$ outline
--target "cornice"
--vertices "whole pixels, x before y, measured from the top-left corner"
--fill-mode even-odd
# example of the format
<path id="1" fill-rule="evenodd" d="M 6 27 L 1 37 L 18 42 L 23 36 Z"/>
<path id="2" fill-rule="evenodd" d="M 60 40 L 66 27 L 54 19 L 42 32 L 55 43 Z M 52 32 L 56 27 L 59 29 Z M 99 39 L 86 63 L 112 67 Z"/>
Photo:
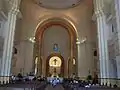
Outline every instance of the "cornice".
<path id="1" fill-rule="evenodd" d="M 104 10 L 102 9 L 97 9 L 99 10 L 95 11 L 95 14 L 97 18 L 105 15 Z"/>
<path id="2" fill-rule="evenodd" d="M 8 1 L 9 13 L 16 14 L 19 12 L 19 5 L 21 0 L 5 0 L 7 3 Z"/>

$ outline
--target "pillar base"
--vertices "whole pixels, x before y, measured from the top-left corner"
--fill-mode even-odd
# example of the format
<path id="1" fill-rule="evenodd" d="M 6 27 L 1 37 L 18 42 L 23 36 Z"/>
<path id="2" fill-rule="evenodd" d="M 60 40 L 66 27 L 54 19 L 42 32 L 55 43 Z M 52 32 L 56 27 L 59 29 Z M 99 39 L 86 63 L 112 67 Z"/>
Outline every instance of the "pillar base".
<path id="1" fill-rule="evenodd" d="M 0 76 L 0 84 L 2 85 L 10 83 L 9 82 L 10 77 L 8 76 Z"/>
<path id="2" fill-rule="evenodd" d="M 116 86 L 120 87 L 120 81 L 116 79 L 111 78 L 108 78 L 104 79 L 100 79 L 101 83 L 101 85 L 108 86 L 109 87 L 113 87 L 114 85 L 118 85 Z"/>

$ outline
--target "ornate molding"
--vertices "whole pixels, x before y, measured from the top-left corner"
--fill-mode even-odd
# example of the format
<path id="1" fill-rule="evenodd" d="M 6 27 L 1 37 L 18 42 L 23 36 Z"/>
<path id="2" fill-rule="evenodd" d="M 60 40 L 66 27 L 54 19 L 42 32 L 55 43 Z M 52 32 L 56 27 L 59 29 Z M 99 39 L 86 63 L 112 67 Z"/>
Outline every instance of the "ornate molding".
<path id="1" fill-rule="evenodd" d="M 54 25 L 59 25 L 65 28 L 69 33 L 72 38 L 74 38 L 75 41 L 77 37 L 78 39 L 78 33 L 74 27 L 72 26 L 74 25 L 70 25 L 72 24 L 67 21 L 63 19 L 59 18 L 51 18 L 49 19 L 48 19 L 44 21 L 37 26 L 35 36 L 37 41 L 38 40 L 42 38 L 41 36 L 44 30 L 46 30 L 46 28 L 47 28 Z"/>
<path id="2" fill-rule="evenodd" d="M 9 0 L 10 7 L 11 7 L 9 11 L 9 13 L 17 15 L 18 13 L 19 11 L 20 13 L 19 7 L 21 0 Z"/>
<path id="3" fill-rule="evenodd" d="M 77 23 L 74 22 L 70 17 L 65 15 L 59 14 L 57 16 L 53 14 L 49 14 L 51 15 L 46 15 L 39 19 L 39 20 L 36 26 L 34 34 L 35 36 L 37 29 L 38 31 L 39 26 L 43 24 L 44 23 L 49 23 L 47 22 L 52 21 L 56 20 L 54 21 L 58 20 L 56 21 L 61 21 L 66 24 L 70 24 L 70 26 L 72 26 L 74 28 L 76 36 L 76 39 L 79 39 L 79 34 L 77 28 Z"/>
<path id="4" fill-rule="evenodd" d="M 105 16 L 104 10 L 102 9 L 98 9 L 100 10 L 95 11 L 95 14 L 97 18 L 104 16 Z"/>

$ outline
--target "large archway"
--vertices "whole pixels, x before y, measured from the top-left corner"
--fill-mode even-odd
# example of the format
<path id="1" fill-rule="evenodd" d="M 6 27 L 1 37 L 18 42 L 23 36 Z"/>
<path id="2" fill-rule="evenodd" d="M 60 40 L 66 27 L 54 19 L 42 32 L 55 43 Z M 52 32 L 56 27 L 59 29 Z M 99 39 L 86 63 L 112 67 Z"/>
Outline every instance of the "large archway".
<path id="1" fill-rule="evenodd" d="M 44 76 L 49 75 L 45 72 L 47 68 L 47 67 L 44 66 L 48 64 L 48 63 L 44 57 L 45 56 L 41 53 L 43 53 L 42 50 L 43 52 L 42 47 L 43 47 L 42 45 L 45 31 L 49 28 L 53 26 L 58 26 L 62 27 L 68 32 L 70 41 L 69 43 L 70 47 L 69 50 L 70 48 L 70 53 L 68 58 L 67 61 L 68 62 L 64 64 L 66 64 L 65 66 L 67 67 L 64 67 L 64 71 L 62 72 L 66 72 L 64 75 L 64 77 L 70 77 L 72 75 L 73 71 L 73 57 L 76 57 L 77 59 L 77 50 L 76 43 L 77 37 L 75 29 L 69 22 L 63 19 L 57 18 L 51 18 L 53 19 L 49 19 L 45 21 L 39 25 L 36 31 L 35 38 L 36 44 L 35 42 L 34 57 L 38 56 L 38 59 L 42 61 L 40 62 L 42 62 L 40 67 L 38 67 L 39 69 L 37 70 L 40 70 L 39 74 Z M 71 67 L 68 67 L 68 63 L 69 65 Z M 69 60 L 70 58 L 70 61 L 68 61 Z M 41 58 L 42 57 L 44 58 Z M 76 66 L 77 68 L 77 65 Z M 77 74 L 77 71 L 76 72 Z"/>

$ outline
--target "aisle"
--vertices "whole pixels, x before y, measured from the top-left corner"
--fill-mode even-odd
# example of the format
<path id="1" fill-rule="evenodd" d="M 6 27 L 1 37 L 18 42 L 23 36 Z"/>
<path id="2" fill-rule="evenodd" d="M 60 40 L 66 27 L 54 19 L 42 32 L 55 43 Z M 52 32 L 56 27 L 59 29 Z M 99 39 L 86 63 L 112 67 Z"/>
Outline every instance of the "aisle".
<path id="1" fill-rule="evenodd" d="M 60 85 L 55 86 L 57 87 L 52 87 L 51 85 L 48 85 L 45 90 L 64 90 L 64 88 Z"/>

